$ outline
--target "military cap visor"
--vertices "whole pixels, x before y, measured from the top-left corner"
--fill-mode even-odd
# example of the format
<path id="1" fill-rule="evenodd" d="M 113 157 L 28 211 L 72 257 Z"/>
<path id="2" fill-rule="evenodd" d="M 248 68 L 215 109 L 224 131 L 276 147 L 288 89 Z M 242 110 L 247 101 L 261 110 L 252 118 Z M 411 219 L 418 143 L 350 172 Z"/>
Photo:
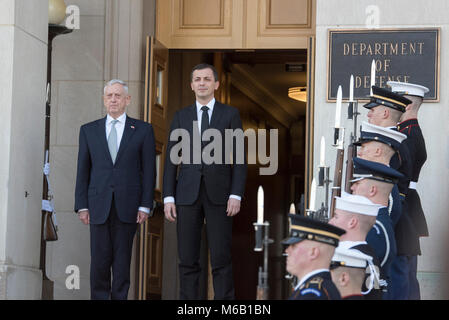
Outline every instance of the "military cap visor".
<path id="1" fill-rule="evenodd" d="M 407 105 L 413 102 L 403 96 L 399 94 L 386 89 L 375 86 L 372 86 L 372 90 L 373 94 L 370 97 L 370 102 L 364 105 L 365 108 L 370 109 L 380 105 L 383 105 L 399 111 L 404 112 Z"/>
<path id="2" fill-rule="evenodd" d="M 397 179 L 392 179 L 389 177 L 383 177 L 378 175 L 370 174 L 355 174 L 353 175 L 354 179 L 351 179 L 350 182 L 353 183 L 360 181 L 364 179 L 369 179 L 392 184 L 397 184 L 399 180 Z"/>
<path id="3" fill-rule="evenodd" d="M 368 142 L 375 141 L 380 142 L 386 144 L 397 151 L 398 147 L 394 142 L 386 140 L 387 139 L 382 139 L 377 136 L 370 136 L 366 135 L 364 136 L 359 138 L 359 140 L 354 142 L 353 144 L 356 146 L 360 146 Z"/>
<path id="4" fill-rule="evenodd" d="M 404 175 L 398 171 L 392 168 L 381 163 L 370 161 L 356 157 L 354 157 L 353 160 L 354 169 L 353 172 L 353 177 L 356 178 L 350 181 L 355 182 L 364 179 L 370 179 L 393 184 L 397 184 L 400 179 L 404 177 Z"/>
<path id="5" fill-rule="evenodd" d="M 289 237 L 281 241 L 283 245 L 291 245 L 300 242 L 304 240 L 308 240 L 320 242 L 330 245 L 334 246 L 338 246 L 339 240 L 341 235 L 345 233 L 344 230 L 329 224 L 309 218 L 296 214 L 289 214 L 290 220 L 290 226 Z"/>
<path id="6" fill-rule="evenodd" d="M 400 143 L 398 143 L 394 140 L 386 137 L 382 137 L 375 134 L 363 132 L 362 130 L 361 135 L 362 135 L 359 139 L 359 140 L 353 143 L 356 146 L 360 146 L 365 143 L 369 142 L 374 141 L 380 142 L 386 144 L 395 150 L 398 150 L 400 146 Z"/>
<path id="7" fill-rule="evenodd" d="M 366 142 L 373 141 L 381 142 L 386 144 L 396 150 L 398 150 L 403 140 L 404 140 L 408 137 L 405 134 L 401 133 L 395 129 L 378 126 L 367 122 L 363 122 L 361 128 L 361 132 L 359 140 L 354 143 L 357 146 L 359 146 Z"/>

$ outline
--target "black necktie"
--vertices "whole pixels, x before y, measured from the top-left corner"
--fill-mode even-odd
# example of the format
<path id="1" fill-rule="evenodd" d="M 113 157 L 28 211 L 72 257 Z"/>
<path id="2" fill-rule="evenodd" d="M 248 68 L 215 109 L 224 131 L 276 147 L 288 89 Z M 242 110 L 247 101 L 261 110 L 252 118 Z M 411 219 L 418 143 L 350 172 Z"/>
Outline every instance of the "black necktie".
<path id="1" fill-rule="evenodd" d="M 203 135 L 203 134 L 209 127 L 209 116 L 208 112 L 209 108 L 210 107 L 204 106 L 201 108 L 202 112 L 201 129 L 201 140 Z M 204 147 L 206 144 L 205 140 L 204 143 L 202 140 L 202 146 Z"/>

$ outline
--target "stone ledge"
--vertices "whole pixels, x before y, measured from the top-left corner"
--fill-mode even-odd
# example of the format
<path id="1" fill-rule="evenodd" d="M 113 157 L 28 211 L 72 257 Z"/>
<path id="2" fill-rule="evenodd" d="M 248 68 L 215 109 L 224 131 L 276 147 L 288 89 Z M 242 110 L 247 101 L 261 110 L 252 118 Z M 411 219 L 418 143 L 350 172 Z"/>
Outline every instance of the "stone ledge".
<path id="1" fill-rule="evenodd" d="M 417 277 L 420 284 L 421 298 L 423 300 L 449 300 L 449 273 L 425 272 L 418 272 Z"/>
<path id="2" fill-rule="evenodd" d="M 41 300 L 42 282 L 42 272 L 40 269 L 29 267 L 0 263 L 0 300 Z"/>

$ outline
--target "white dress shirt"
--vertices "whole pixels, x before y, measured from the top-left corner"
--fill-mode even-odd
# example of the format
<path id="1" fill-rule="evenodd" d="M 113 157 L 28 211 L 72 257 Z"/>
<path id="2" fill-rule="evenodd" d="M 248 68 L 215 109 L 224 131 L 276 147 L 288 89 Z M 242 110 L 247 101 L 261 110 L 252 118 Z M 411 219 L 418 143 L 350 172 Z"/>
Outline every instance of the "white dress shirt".
<path id="1" fill-rule="evenodd" d="M 202 115 L 203 111 L 201 109 L 204 105 L 203 105 L 197 101 L 196 100 L 197 117 L 198 125 L 198 129 L 201 137 L 201 129 Z M 215 103 L 215 98 L 212 98 L 205 106 L 209 108 L 208 112 L 209 118 L 209 124 L 212 117 L 212 114 Z M 164 198 L 164 204 L 167 203 L 174 203 L 175 201 L 174 197 L 170 196 Z M 233 198 L 238 200 L 241 201 L 241 197 L 240 196 L 231 194 L 228 198 Z"/>
<path id="2" fill-rule="evenodd" d="M 120 146 L 121 140 L 123 136 L 126 120 L 126 113 L 121 114 L 117 119 L 115 119 L 108 114 L 107 113 L 106 119 L 106 123 L 105 127 L 106 133 L 106 138 L 108 138 L 111 131 L 112 126 L 112 122 L 113 120 L 117 120 L 119 121 L 115 124 L 115 128 L 117 133 L 117 150 L 118 152 Z M 137 210 L 144 212 L 148 214 L 150 213 L 150 209 L 146 207 L 139 207 L 139 209 Z M 80 209 L 78 212 L 89 210 L 86 208 L 84 209 Z"/>
<path id="3" fill-rule="evenodd" d="M 200 104 L 197 100 L 196 102 L 197 116 L 198 125 L 198 129 L 201 137 L 201 131 L 202 115 L 203 111 L 200 109 L 205 105 Z M 211 119 L 213 110 L 215 103 L 215 98 L 212 99 L 212 100 L 208 102 L 205 106 L 206 106 L 210 109 L 208 111 L 209 119 L 209 124 Z"/>

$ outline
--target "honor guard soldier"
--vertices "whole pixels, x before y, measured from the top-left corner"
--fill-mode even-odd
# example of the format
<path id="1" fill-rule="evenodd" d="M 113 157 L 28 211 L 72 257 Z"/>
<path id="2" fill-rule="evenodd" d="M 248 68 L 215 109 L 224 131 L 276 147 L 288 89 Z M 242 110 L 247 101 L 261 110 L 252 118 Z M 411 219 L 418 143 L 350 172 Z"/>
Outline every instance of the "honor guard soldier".
<path id="1" fill-rule="evenodd" d="M 375 224 L 368 234 L 366 238 L 367 243 L 373 248 L 380 262 L 380 273 L 387 282 L 387 286 L 384 290 L 383 299 L 389 299 L 388 290 L 391 284 L 390 277 L 390 269 L 393 262 L 396 257 L 397 250 L 393 224 L 388 210 L 389 196 L 393 187 L 402 176 L 401 173 L 384 164 L 366 160 L 359 158 L 353 158 L 353 162 L 354 168 L 353 173 L 354 179 L 350 182 L 353 182 L 351 189 L 354 195 L 358 195 L 365 196 L 374 203 L 384 206 L 379 209 Z"/>
<path id="2" fill-rule="evenodd" d="M 357 157 L 367 160 L 381 163 L 385 165 L 389 165 L 394 154 L 399 151 L 401 144 L 407 137 L 407 136 L 397 131 L 371 124 L 367 122 L 363 122 L 361 126 L 360 140 L 354 144 L 361 147 L 357 153 Z M 394 184 L 393 188 L 390 194 L 388 208 L 393 226 L 396 226 L 402 211 L 402 201 L 397 184 Z"/>
<path id="3" fill-rule="evenodd" d="M 373 268 L 372 276 L 374 277 L 374 268 L 371 255 L 369 256 L 356 249 L 341 247 L 337 247 L 332 258 L 330 269 L 331 271 L 332 280 L 337 287 L 342 297 L 342 300 L 364 300 L 364 297 L 362 293 L 362 286 L 365 280 L 365 270 L 370 267 Z"/>
<path id="4" fill-rule="evenodd" d="M 366 269 L 366 281 L 363 287 L 363 293 L 366 299 L 375 300 L 381 300 L 383 295 L 383 288 L 387 285 L 381 274 L 379 277 L 380 267 L 380 262 L 373 248 L 367 243 L 366 238 L 368 233 L 375 224 L 377 215 L 382 205 L 376 204 L 363 196 L 350 194 L 343 191 L 341 197 L 336 197 L 335 212 L 334 216 L 329 220 L 329 224 L 334 225 L 346 231 L 341 237 L 339 247 L 354 248 L 372 257 L 376 272 L 374 278 L 371 267 Z"/>
<path id="5" fill-rule="evenodd" d="M 404 205 L 420 237 L 425 237 L 429 235 L 425 217 L 416 187 L 421 169 L 427 158 L 425 143 L 424 138 L 418 120 L 418 112 L 424 98 L 425 94 L 429 92 L 429 89 L 420 85 L 408 83 L 390 81 L 386 83 L 388 84 L 394 93 L 401 94 L 412 102 L 406 106 L 406 110 L 402 116 L 401 121 L 398 125 L 398 130 L 408 136 L 406 143 L 410 154 L 412 166 L 412 173 L 408 191 Z M 408 255 L 401 256 L 401 259 L 408 260 L 409 278 L 410 279 L 409 290 L 402 286 L 398 286 L 398 298 L 405 299 L 420 299 L 420 295 L 419 284 L 416 278 L 417 264 L 417 254 L 421 254 L 420 249 L 419 252 L 412 252 Z M 397 267 L 401 270 L 405 269 L 406 260 Z M 407 298 L 403 293 L 408 291 L 410 292 Z M 400 252 L 408 252 L 400 247 Z"/>
<path id="6" fill-rule="evenodd" d="M 397 257 L 393 262 L 391 270 L 391 293 L 390 297 L 393 299 L 408 299 L 410 287 L 410 275 L 416 273 L 413 269 L 415 268 L 415 257 L 420 254 L 419 233 L 417 227 L 413 222 L 408 209 L 405 206 L 405 198 L 408 194 L 410 182 L 413 174 L 412 161 L 408 144 L 404 141 L 401 145 L 397 156 L 393 156 L 390 165 L 402 173 L 405 177 L 399 180 L 398 186 L 402 199 L 403 206 L 401 215 L 395 227 L 395 233 L 397 248 Z M 397 124 L 408 106 L 412 101 L 397 93 L 374 86 L 372 86 L 373 91 L 373 95 L 370 102 L 363 106 L 369 109 L 368 115 L 369 123 L 397 130 Z M 417 282 L 414 278 L 412 281 L 416 288 Z"/>
<path id="7" fill-rule="evenodd" d="M 281 244 L 288 245 L 285 251 L 287 255 L 287 261 L 286 268 L 289 273 L 297 277 L 299 281 L 289 300 L 337 300 L 341 299 L 340 293 L 332 281 L 329 269 L 332 257 L 339 242 L 340 237 L 345 231 L 332 225 L 296 214 L 289 214 L 290 222 L 290 228 L 289 237 L 283 240 Z"/>
<path id="8" fill-rule="evenodd" d="M 375 125 L 392 129 L 397 131 L 397 125 L 402 115 L 405 111 L 407 105 L 411 103 L 410 100 L 398 94 L 376 86 L 372 86 L 373 95 L 369 97 L 371 101 L 363 106 L 369 110 L 368 115 L 368 122 Z M 407 193 L 412 171 L 409 151 L 405 145 L 406 144 L 401 144 L 398 154 L 392 157 L 390 165 L 399 171 L 404 174 L 404 178 L 399 181 L 398 187 L 401 195 L 404 200 Z"/>

